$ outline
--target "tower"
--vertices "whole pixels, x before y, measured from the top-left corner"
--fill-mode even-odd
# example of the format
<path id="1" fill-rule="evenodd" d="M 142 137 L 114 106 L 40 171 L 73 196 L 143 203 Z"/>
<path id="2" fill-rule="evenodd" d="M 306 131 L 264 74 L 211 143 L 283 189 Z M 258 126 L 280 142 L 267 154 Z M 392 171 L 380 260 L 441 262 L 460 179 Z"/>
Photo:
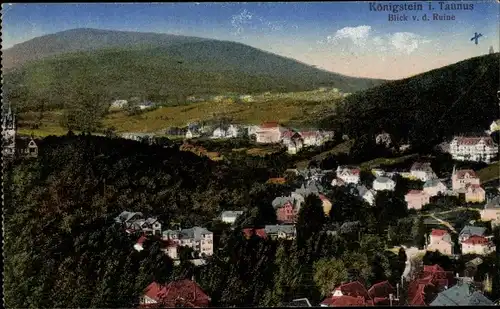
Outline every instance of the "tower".
<path id="1" fill-rule="evenodd" d="M 2 155 L 6 158 L 10 159 L 14 158 L 15 154 L 15 143 L 16 131 L 15 116 L 12 111 L 10 104 L 9 104 L 7 109 L 2 109 Z"/>

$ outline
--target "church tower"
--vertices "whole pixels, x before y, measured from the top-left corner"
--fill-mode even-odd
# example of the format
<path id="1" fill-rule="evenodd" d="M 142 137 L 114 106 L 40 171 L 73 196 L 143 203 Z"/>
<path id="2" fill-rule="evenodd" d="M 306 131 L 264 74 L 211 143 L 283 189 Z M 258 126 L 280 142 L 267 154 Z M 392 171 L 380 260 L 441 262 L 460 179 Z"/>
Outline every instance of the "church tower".
<path id="1" fill-rule="evenodd" d="M 2 155 L 6 158 L 14 158 L 15 154 L 15 150 L 16 130 L 15 116 L 11 108 L 10 103 L 7 108 L 2 108 Z"/>

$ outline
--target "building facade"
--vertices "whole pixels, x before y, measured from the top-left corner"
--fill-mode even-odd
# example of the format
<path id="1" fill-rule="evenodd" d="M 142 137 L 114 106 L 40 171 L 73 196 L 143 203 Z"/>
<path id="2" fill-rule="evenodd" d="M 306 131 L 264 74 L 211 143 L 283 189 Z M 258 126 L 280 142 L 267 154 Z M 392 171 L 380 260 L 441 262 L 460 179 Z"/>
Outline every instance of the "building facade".
<path id="1" fill-rule="evenodd" d="M 452 156 L 454 160 L 466 161 L 470 161 L 490 163 L 492 159 L 496 157 L 498 153 L 498 146 L 494 144 L 492 137 L 455 137 L 450 144 L 450 149 L 449 151 Z"/>

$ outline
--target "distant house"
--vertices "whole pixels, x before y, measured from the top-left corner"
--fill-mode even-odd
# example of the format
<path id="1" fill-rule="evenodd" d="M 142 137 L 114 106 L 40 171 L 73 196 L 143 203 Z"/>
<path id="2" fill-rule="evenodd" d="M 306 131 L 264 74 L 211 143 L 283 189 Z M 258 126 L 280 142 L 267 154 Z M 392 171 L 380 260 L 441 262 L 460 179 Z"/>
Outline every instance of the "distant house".
<path id="1" fill-rule="evenodd" d="M 286 224 L 292 224 L 296 222 L 299 208 L 294 205 L 291 201 L 287 201 L 283 204 L 276 208 L 276 212 L 277 220 L 279 223 Z"/>
<path id="2" fill-rule="evenodd" d="M 496 157 L 498 153 L 498 146 L 494 144 L 493 139 L 490 137 L 483 136 L 485 137 L 455 137 L 450 144 L 450 148 L 449 150 L 451 155 L 454 160 L 467 161 L 472 161 L 490 163 L 492 159 Z"/>
<path id="3" fill-rule="evenodd" d="M 112 102 L 110 108 L 118 109 L 122 109 L 129 104 L 127 100 L 116 100 Z"/>
<path id="4" fill-rule="evenodd" d="M 453 255 L 453 243 L 450 235 L 446 230 L 438 229 L 432 229 L 429 239 L 429 243 L 426 249 L 430 251 L 438 251 L 443 254 L 448 255 Z"/>
<path id="5" fill-rule="evenodd" d="M 296 235 L 296 230 L 294 225 L 266 225 L 264 228 L 266 235 L 272 239 L 295 239 Z"/>
<path id="6" fill-rule="evenodd" d="M 355 184 L 359 183 L 360 179 L 360 169 L 356 167 L 338 166 L 336 172 L 336 177 L 341 179 L 344 182 L 348 184 Z"/>
<path id="7" fill-rule="evenodd" d="M 456 279 L 451 271 L 446 271 L 438 265 L 424 265 L 423 271 L 418 276 L 418 278 L 410 282 L 408 289 L 408 306 L 425 306 L 429 305 L 439 292 L 444 290 L 453 285 Z"/>
<path id="8" fill-rule="evenodd" d="M 486 221 L 500 221 L 500 195 L 497 195 L 497 196 L 487 202 L 484 208 L 481 212 L 481 220 Z"/>
<path id="9" fill-rule="evenodd" d="M 289 154 L 295 154 L 299 152 L 304 146 L 304 141 L 302 137 L 299 133 L 296 132 L 291 130 L 287 130 L 282 133 L 281 137 L 281 141 L 287 148 Z"/>
<path id="10" fill-rule="evenodd" d="M 447 192 L 447 188 L 445 184 L 437 178 L 433 178 L 428 180 L 424 183 L 423 190 L 425 193 L 432 197 Z"/>
<path id="11" fill-rule="evenodd" d="M 437 178 L 436 174 L 434 172 L 431 167 L 431 164 L 427 162 L 415 162 L 412 166 L 410 170 L 411 175 L 415 178 L 425 182 L 430 179 Z"/>
<path id="12" fill-rule="evenodd" d="M 322 204 L 323 210 L 326 216 L 328 216 L 330 212 L 332 205 L 330 201 L 322 194 L 323 188 L 318 184 L 314 181 L 309 181 L 308 185 L 306 186 L 302 185 L 301 188 L 297 189 L 294 191 L 295 195 L 299 195 L 303 197 L 304 198 L 310 195 L 315 195 L 321 200 Z"/>
<path id="13" fill-rule="evenodd" d="M 407 202 L 408 208 L 409 209 L 415 209 L 419 210 L 425 205 L 430 203 L 430 196 L 422 190 L 410 190 L 405 196 L 405 201 Z"/>
<path id="14" fill-rule="evenodd" d="M 483 236 L 473 235 L 462 241 L 460 243 L 462 251 L 462 254 L 482 254 L 487 255 L 496 250 L 495 245 L 490 240 Z"/>
<path id="15" fill-rule="evenodd" d="M 325 141 L 322 135 L 319 131 L 301 131 L 299 133 L 303 140 L 304 144 L 304 146 L 321 146 L 324 142 Z"/>
<path id="16" fill-rule="evenodd" d="M 391 138 L 389 134 L 384 132 L 385 133 L 378 134 L 375 139 L 376 144 L 378 145 L 382 145 L 386 147 L 390 147 L 392 143 L 392 142 Z"/>
<path id="17" fill-rule="evenodd" d="M 186 279 L 175 281 L 165 285 L 163 285 L 156 282 L 151 283 L 145 290 L 140 299 L 140 307 L 147 307 L 153 305 L 159 306 L 163 308 L 173 307 L 194 307 L 192 308 L 200 307 L 202 308 L 209 307 L 211 299 L 201 288 L 200 286 L 193 281 Z"/>
<path id="18" fill-rule="evenodd" d="M 459 240 L 459 242 L 465 241 L 466 240 L 472 236 L 476 235 L 477 236 L 484 236 L 486 231 L 486 228 L 482 227 L 474 226 L 467 225 L 469 226 L 465 226 L 461 231 L 458 238 Z"/>
<path id="19" fill-rule="evenodd" d="M 437 296 L 430 304 L 430 306 L 480 306 L 484 305 L 486 306 L 490 306 L 494 305 L 494 303 L 477 290 L 475 288 L 471 282 L 460 282 L 456 284 L 456 285 L 437 294 Z"/>
<path id="20" fill-rule="evenodd" d="M 202 136 L 201 135 L 199 131 L 200 130 L 192 129 L 188 128 L 186 132 L 185 137 L 186 139 L 190 139 L 198 137 Z"/>
<path id="21" fill-rule="evenodd" d="M 393 191 L 395 188 L 396 182 L 391 179 L 387 177 L 377 177 L 373 182 L 373 189 L 377 191 L 382 191 L 386 190 L 389 191 Z"/>
<path id="22" fill-rule="evenodd" d="M 154 107 L 156 105 L 152 102 L 148 101 L 143 101 L 145 102 L 140 103 L 138 106 L 140 110 L 142 110 Z"/>
<path id="23" fill-rule="evenodd" d="M 376 192 L 375 190 L 369 189 L 366 186 L 362 185 L 358 185 L 357 188 L 359 196 L 369 204 L 373 206 L 375 202 Z"/>
<path id="24" fill-rule="evenodd" d="M 181 246 L 186 246 L 191 248 L 195 251 L 199 252 L 203 256 L 209 256 L 213 255 L 213 233 L 205 228 L 199 227 L 193 227 L 193 228 L 178 230 L 167 230 L 162 232 L 163 240 L 167 241 L 171 241 Z"/>
<path id="25" fill-rule="evenodd" d="M 161 235 L 161 223 L 155 218 L 151 218 L 143 219 L 143 214 L 139 212 L 133 212 L 123 211 L 120 215 L 115 218 L 115 222 L 119 223 L 124 225 L 126 232 L 130 234 L 132 233 L 141 232 L 146 235 Z"/>
<path id="26" fill-rule="evenodd" d="M 222 221 L 229 224 L 233 224 L 239 216 L 243 214 L 245 212 L 241 211 L 223 211 L 220 216 L 221 220 Z"/>
<path id="27" fill-rule="evenodd" d="M 452 178 L 452 187 L 453 191 L 460 192 L 464 192 L 468 184 L 469 185 L 480 185 L 480 180 L 479 178 L 474 171 L 469 169 L 459 170 L 455 170 L 455 168 L 453 169 Z"/>
<path id="28" fill-rule="evenodd" d="M 490 130 L 488 130 L 492 133 L 496 131 L 499 131 L 500 129 L 500 119 L 496 119 L 498 120 L 493 121 L 490 126 Z"/>
<path id="29" fill-rule="evenodd" d="M 246 239 L 250 239 L 252 237 L 258 237 L 263 239 L 267 239 L 268 236 L 267 235 L 264 228 L 244 228 L 242 231 L 243 234 Z"/>
<path id="30" fill-rule="evenodd" d="M 265 122 L 260 126 L 258 131 L 254 134 L 256 134 L 256 142 L 259 143 L 267 144 L 274 143 L 278 143 L 280 142 L 282 133 L 285 131 L 285 127 L 280 126 L 278 122 Z"/>
<path id="31" fill-rule="evenodd" d="M 16 151 L 18 156 L 22 158 L 36 158 L 38 155 L 38 147 L 33 137 L 29 138 L 25 138 L 19 137 L 21 138 L 16 138 L 15 145 Z"/>
<path id="32" fill-rule="evenodd" d="M 330 297 L 329 296 L 320 303 L 320 307 L 336 307 L 359 306 L 390 305 L 397 305 L 396 300 L 395 289 L 390 285 L 388 281 L 385 281 L 374 284 L 369 290 L 366 290 L 365 286 L 357 281 L 343 284 L 333 290 Z"/>
<path id="33" fill-rule="evenodd" d="M 227 128 L 219 127 L 215 129 L 212 135 L 212 138 L 235 138 L 239 136 L 240 130 L 236 125 L 235 125 L 230 124 Z"/>
<path id="34" fill-rule="evenodd" d="M 465 189 L 465 201 L 468 202 L 477 203 L 481 203 L 485 201 L 486 197 L 486 193 L 484 189 L 479 185 L 475 184 L 468 184 Z"/>

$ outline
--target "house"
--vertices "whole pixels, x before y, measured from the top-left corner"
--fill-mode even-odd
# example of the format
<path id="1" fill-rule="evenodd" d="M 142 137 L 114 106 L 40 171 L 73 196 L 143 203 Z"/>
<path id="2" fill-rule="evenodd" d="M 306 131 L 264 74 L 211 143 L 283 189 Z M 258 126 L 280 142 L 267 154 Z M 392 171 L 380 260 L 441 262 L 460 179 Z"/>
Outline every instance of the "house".
<path id="1" fill-rule="evenodd" d="M 258 131 L 254 134 L 256 134 L 256 142 L 259 143 L 267 144 L 272 143 L 278 143 L 280 142 L 282 133 L 285 131 L 285 128 L 279 125 L 278 122 L 265 122 L 260 126 Z"/>
<path id="2" fill-rule="evenodd" d="M 467 184 L 465 190 L 465 201 L 468 202 L 477 203 L 481 203 L 485 201 L 486 197 L 486 193 L 485 191 L 480 185 L 476 184 Z"/>
<path id="3" fill-rule="evenodd" d="M 443 193 L 447 192 L 447 188 L 445 184 L 437 178 L 433 178 L 428 180 L 424 183 L 423 190 L 425 193 L 431 197 L 436 196 L 440 194 L 445 194 Z"/>
<path id="4" fill-rule="evenodd" d="M 476 235 L 472 235 L 463 241 L 460 242 L 462 251 L 462 254 L 482 254 L 487 255 L 496 250 L 495 246 L 490 240 L 483 236 Z"/>
<path id="5" fill-rule="evenodd" d="M 434 172 L 431 167 L 431 164 L 427 162 L 415 162 L 412 166 L 410 170 L 410 174 L 415 178 L 425 182 L 430 179 L 437 178 L 436 174 Z"/>
<path id="6" fill-rule="evenodd" d="M 336 171 L 336 175 L 338 179 L 339 178 L 344 182 L 348 184 L 353 183 L 351 184 L 355 184 L 359 183 L 360 179 L 360 169 L 356 167 L 338 166 Z"/>
<path id="7" fill-rule="evenodd" d="M 282 224 L 292 224 L 296 222 L 298 214 L 298 210 L 299 208 L 294 206 L 294 205 L 291 201 L 287 201 L 282 205 L 276 208 L 276 211 L 277 221 Z"/>
<path id="8" fill-rule="evenodd" d="M 252 125 L 248 126 L 245 127 L 245 128 L 247 131 L 249 137 L 255 136 L 255 139 L 258 131 L 260 131 L 260 126 Z"/>
<path id="9" fill-rule="evenodd" d="M 480 185 L 480 180 L 479 178 L 474 171 L 470 169 L 456 170 L 453 167 L 452 178 L 452 190 L 458 192 L 464 192 L 466 188 L 466 186 L 470 184 L 473 185 Z"/>
<path id="10" fill-rule="evenodd" d="M 143 214 L 140 212 L 135 212 L 123 211 L 121 214 L 116 217 L 115 218 L 115 222 L 120 223 L 126 223 L 131 222 L 134 220 L 139 219 L 143 217 Z"/>
<path id="11" fill-rule="evenodd" d="M 495 145 L 492 138 L 484 136 L 486 137 L 455 137 L 450 144 L 450 148 L 449 150 L 451 155 L 454 160 L 467 161 L 472 161 L 490 163 L 492 159 L 496 157 L 498 153 L 498 146 Z"/>
<path id="12" fill-rule="evenodd" d="M 438 265 L 424 265 L 424 269 L 415 280 L 411 281 L 408 287 L 408 306 L 427 306 L 436 296 L 436 294 L 454 284 L 455 280 L 452 271 L 446 271 Z"/>
<path id="13" fill-rule="evenodd" d="M 481 212 L 481 220 L 484 221 L 500 221 L 500 195 L 497 195 L 497 196 L 487 202 L 484 208 Z"/>
<path id="14" fill-rule="evenodd" d="M 16 150 L 18 156 L 22 158 L 36 158 L 38 155 L 38 147 L 33 137 L 29 138 L 25 138 L 21 137 L 20 138 L 16 138 L 15 146 Z"/>
<path id="15" fill-rule="evenodd" d="M 429 251 L 438 251 L 445 255 L 453 255 L 453 243 L 450 235 L 446 230 L 438 229 L 432 229 L 429 239 L 429 242 L 426 248 Z"/>
<path id="16" fill-rule="evenodd" d="M 500 129 L 500 119 L 496 119 L 498 120 L 493 121 L 490 126 L 490 133 L 492 133 L 496 131 L 499 131 Z"/>
<path id="17" fill-rule="evenodd" d="M 267 235 L 264 228 L 245 228 L 241 230 L 243 234 L 246 239 L 250 239 L 253 236 L 255 236 L 263 239 L 267 239 L 268 236 Z"/>
<path id="18" fill-rule="evenodd" d="M 237 126 L 236 126 L 232 124 L 227 127 L 228 128 L 220 127 L 215 129 L 212 135 L 212 138 L 216 139 L 221 138 L 235 138 L 239 136 L 240 130 Z"/>
<path id="19" fill-rule="evenodd" d="M 408 209 L 415 209 L 419 210 L 425 205 L 430 203 L 430 196 L 422 190 L 410 190 L 405 196 L 405 201 L 406 201 L 408 205 Z"/>
<path id="20" fill-rule="evenodd" d="M 396 290 L 390 285 L 389 281 L 385 281 L 374 284 L 369 290 L 366 290 L 365 286 L 357 281 L 343 284 L 333 290 L 330 296 L 325 299 L 320 305 L 322 307 L 333 307 L 356 306 L 392 305 L 397 305 L 397 301 L 395 296 Z"/>
<path id="21" fill-rule="evenodd" d="M 324 142 L 324 140 L 322 134 L 318 131 L 301 131 L 299 133 L 303 140 L 304 145 L 307 146 L 321 146 Z"/>
<path id="22" fill-rule="evenodd" d="M 145 235 L 161 235 L 161 223 L 155 218 L 150 218 L 144 219 L 142 213 L 138 212 L 132 212 L 124 211 L 115 218 L 115 222 L 124 225 L 126 232 L 130 234 L 140 232 Z"/>
<path id="23" fill-rule="evenodd" d="M 199 227 L 193 227 L 193 228 L 178 230 L 167 230 L 162 233 L 163 240 L 167 241 L 171 241 L 176 244 L 182 246 L 186 246 L 191 248 L 195 251 L 199 252 L 203 256 L 209 256 L 213 255 L 213 233 L 205 228 Z"/>
<path id="24" fill-rule="evenodd" d="M 264 227 L 264 231 L 267 236 L 273 239 L 295 239 L 296 235 L 296 230 L 294 225 L 267 225 Z"/>
<path id="25" fill-rule="evenodd" d="M 223 211 L 220 216 L 221 221 L 228 224 L 233 224 L 239 216 L 243 214 L 245 212 L 243 211 Z"/>
<path id="26" fill-rule="evenodd" d="M 460 281 L 455 285 L 450 288 L 438 293 L 436 298 L 430 303 L 430 306 L 482 306 L 480 305 L 491 306 L 495 304 L 480 292 L 476 290 L 472 282 L 464 282 Z"/>
<path id="27" fill-rule="evenodd" d="M 149 101 L 145 101 L 141 103 L 138 106 L 140 110 L 142 110 L 154 107 L 155 105 L 155 104 Z"/>
<path id="28" fill-rule="evenodd" d="M 468 225 L 463 228 L 459 234 L 458 240 L 460 241 L 458 242 L 462 242 L 466 240 L 472 236 L 476 235 L 477 236 L 484 236 L 486 231 L 486 228 L 483 227 L 473 226 Z"/>
<path id="29" fill-rule="evenodd" d="M 198 284 L 191 280 L 185 279 L 172 282 L 166 285 L 162 285 L 156 282 L 151 283 L 145 290 L 143 294 L 140 298 L 140 307 L 147 307 L 154 305 L 164 307 L 208 307 L 211 300 L 209 296 L 205 294 L 205 293 Z"/>
<path id="30" fill-rule="evenodd" d="M 111 103 L 110 108 L 117 109 L 122 109 L 129 104 L 127 100 L 116 100 Z"/>
<path id="31" fill-rule="evenodd" d="M 376 144 L 378 145 L 382 145 L 386 147 L 390 147 L 392 143 L 392 141 L 390 135 L 387 133 L 383 132 L 383 133 L 377 135 L 375 139 Z"/>
<path id="32" fill-rule="evenodd" d="M 304 198 L 310 195 L 315 195 L 321 200 L 322 204 L 323 210 L 326 216 L 328 216 L 330 212 L 332 205 L 330 201 L 322 194 L 321 193 L 323 190 L 322 186 L 318 184 L 313 180 L 308 181 L 308 182 L 307 186 L 302 185 L 301 188 L 294 190 L 295 196 L 299 195 L 302 196 L 301 203 L 306 199 Z"/>
<path id="33" fill-rule="evenodd" d="M 396 182 L 391 179 L 387 177 L 378 177 L 373 181 L 373 185 L 372 186 L 374 190 L 379 191 L 385 191 L 383 190 L 393 191 L 395 188 Z"/>
<path id="34" fill-rule="evenodd" d="M 185 138 L 188 139 L 199 137 L 200 137 L 201 134 L 200 134 L 199 130 L 193 129 L 188 128 L 185 135 Z"/>
<path id="35" fill-rule="evenodd" d="M 282 143 L 286 146 L 289 154 L 295 154 L 299 152 L 304 146 L 304 141 L 300 134 L 296 132 L 289 130 L 283 132 L 281 138 Z"/>
<path id="36" fill-rule="evenodd" d="M 369 204 L 373 206 L 375 202 L 376 192 L 375 190 L 369 189 L 366 186 L 362 185 L 358 185 L 357 188 L 359 196 Z"/>

